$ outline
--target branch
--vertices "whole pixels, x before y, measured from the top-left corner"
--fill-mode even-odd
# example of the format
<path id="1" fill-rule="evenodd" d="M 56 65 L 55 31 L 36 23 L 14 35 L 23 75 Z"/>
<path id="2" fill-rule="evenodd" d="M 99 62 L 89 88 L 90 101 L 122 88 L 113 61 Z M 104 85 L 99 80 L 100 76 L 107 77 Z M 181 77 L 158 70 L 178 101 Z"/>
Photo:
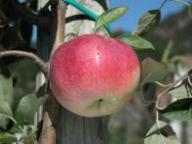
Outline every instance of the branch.
<path id="1" fill-rule="evenodd" d="M 179 79 L 176 81 L 172 83 L 164 90 L 157 96 L 156 104 L 155 102 L 156 108 L 157 110 L 161 110 L 163 109 L 159 107 L 158 104 L 159 101 L 161 97 L 165 95 L 168 91 L 175 87 L 178 83 L 186 79 L 187 79 L 189 74 L 187 72 L 187 74 L 183 76 Z"/>
<path id="2" fill-rule="evenodd" d="M 62 1 L 64 0 L 58 0 L 58 3 L 56 13 L 57 22 L 55 37 L 54 45 L 52 50 L 52 54 L 64 40 L 65 30 L 65 16 L 67 5 Z"/>
<path id="3" fill-rule="evenodd" d="M 6 57 L 9 56 L 24 57 L 30 58 L 31 59 L 35 61 L 35 62 L 40 68 L 43 72 L 47 74 L 48 72 L 48 67 L 47 63 L 42 60 L 41 58 L 34 54 L 30 52 L 21 51 L 15 50 L 9 50 L 1 52 L 0 53 L 0 58 Z"/>

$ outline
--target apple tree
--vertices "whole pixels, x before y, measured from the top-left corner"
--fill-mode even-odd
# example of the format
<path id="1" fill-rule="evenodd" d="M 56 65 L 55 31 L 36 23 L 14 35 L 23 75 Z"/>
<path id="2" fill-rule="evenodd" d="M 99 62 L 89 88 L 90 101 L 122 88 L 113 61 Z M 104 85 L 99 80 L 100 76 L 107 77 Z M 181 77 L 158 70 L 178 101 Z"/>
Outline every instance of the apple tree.
<path id="1" fill-rule="evenodd" d="M 183 130 L 191 119 L 191 107 L 192 103 L 191 96 L 192 90 L 191 73 L 189 59 L 184 53 L 180 54 L 174 51 L 173 48 L 175 41 L 170 39 L 166 41 L 166 45 L 163 49 L 159 50 L 152 40 L 150 40 L 150 32 L 153 31 L 160 22 L 162 8 L 170 1 L 164 0 L 158 9 L 153 9 L 148 11 L 139 19 L 137 28 L 130 33 L 118 32 L 112 31 L 109 25 L 118 19 L 130 9 L 124 6 L 115 8 L 108 9 L 107 0 L 11 0 L 0 0 L 0 144 L 9 144 L 13 143 L 22 144 L 124 144 L 142 143 L 177 144 L 181 143 L 186 144 L 191 143 L 186 133 L 180 135 L 173 125 L 173 121 L 178 121 L 177 125 Z M 181 3 L 188 8 L 188 13 L 187 17 L 191 17 L 192 13 L 191 2 L 183 0 L 170 0 Z M 184 74 L 179 75 L 181 69 L 184 70 Z"/>

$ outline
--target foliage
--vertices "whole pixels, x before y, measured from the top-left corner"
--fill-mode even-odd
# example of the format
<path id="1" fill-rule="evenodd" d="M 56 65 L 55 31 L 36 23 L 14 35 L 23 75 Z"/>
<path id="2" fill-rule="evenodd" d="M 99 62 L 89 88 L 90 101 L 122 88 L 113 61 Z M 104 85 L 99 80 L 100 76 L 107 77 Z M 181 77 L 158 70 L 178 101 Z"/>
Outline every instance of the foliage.
<path id="1" fill-rule="evenodd" d="M 145 37 L 145 34 L 150 33 L 159 24 L 161 17 L 161 9 L 167 1 L 165 0 L 161 7 L 158 9 L 149 10 L 139 19 L 137 28 L 130 34 L 125 33 L 117 35 L 116 39 L 123 41 L 124 43 L 133 47 L 137 52 L 141 52 L 142 55 L 146 54 L 147 56 L 143 60 L 141 57 L 141 63 L 142 71 L 140 85 L 137 91 L 141 99 L 146 97 L 147 94 L 151 99 L 145 103 L 152 105 L 152 109 L 155 110 L 155 122 L 145 135 L 144 142 L 146 144 L 154 143 L 158 144 L 176 144 L 180 143 L 175 133 L 171 127 L 169 122 L 177 120 L 178 121 L 190 121 L 192 118 L 192 111 L 191 107 L 192 103 L 191 92 L 192 86 L 191 79 L 191 74 L 189 73 L 184 77 L 177 81 L 173 80 L 174 75 L 178 72 L 177 67 L 178 63 L 186 64 L 186 57 L 172 49 L 178 44 L 178 41 L 175 45 L 175 39 L 171 40 L 166 38 L 166 43 L 168 40 L 168 45 L 164 47 L 160 41 L 160 45 L 162 48 L 163 54 L 159 53 L 154 42 Z M 25 67 L 21 67 L 15 62 L 22 61 L 22 59 L 15 57 L 10 58 L 1 58 L 0 65 L 0 142 L 9 143 L 21 141 L 24 143 L 32 143 L 36 138 L 38 129 L 35 117 L 36 113 L 42 104 L 46 101 L 48 97 L 45 93 L 45 84 L 43 87 L 38 80 L 35 92 L 28 92 L 23 95 L 16 96 L 15 92 L 20 88 L 15 87 L 16 80 L 14 76 L 15 72 L 13 69 L 22 69 L 20 74 L 23 78 L 23 83 L 19 81 L 24 88 L 27 89 L 25 83 L 29 82 L 25 78 L 27 74 L 25 71 L 27 63 L 23 64 Z M 22 19 L 23 14 L 13 14 L 9 18 L 9 12 L 5 11 L 8 9 L 5 5 L 0 5 L 0 51 L 11 50 L 14 46 L 14 50 L 21 50 L 36 53 L 36 49 L 31 48 L 31 36 L 32 27 L 31 18 Z M 118 7 L 109 10 L 100 15 L 96 21 L 95 26 L 95 30 L 102 28 L 115 21 L 125 14 L 129 9 L 126 7 Z M 112 132 L 116 137 L 112 137 L 114 144 L 125 142 L 126 134 L 126 127 L 120 126 L 120 132 Z M 160 99 L 164 99 L 165 94 L 169 95 L 170 100 L 166 107 L 162 109 L 158 107 L 157 103 Z M 53 7 L 55 6 L 48 3 L 45 8 L 36 12 L 50 17 L 49 6 Z M 178 1 L 188 6 L 188 15 L 191 19 L 192 13 L 192 6 L 184 1 Z M 161 60 L 149 57 L 149 51 L 152 51 L 158 55 L 160 55 Z M 26 4 L 27 10 L 34 12 L 34 8 L 29 6 L 31 4 Z M 43 34 L 40 23 L 36 23 L 37 27 L 41 29 Z M 43 45 L 46 41 L 39 39 L 40 43 Z M 28 70 L 33 72 L 34 66 Z M 164 84 L 168 77 L 169 83 Z M 24 1 L 23 5 L 30 2 L 28 1 Z M 155 38 L 158 43 L 160 38 Z M 35 21 L 39 18 L 35 15 Z M 10 64 L 12 68 L 9 74 Z M 160 87 L 162 91 L 156 91 Z M 186 46 L 189 43 L 185 42 Z"/>
<path id="2" fill-rule="evenodd" d="M 126 14 L 124 13 L 128 10 L 127 7 L 121 7 L 117 8 L 111 9 L 105 12 L 101 15 L 99 17 L 96 22 L 95 27 L 97 29 L 116 20 L 124 14 Z"/>
<path id="3" fill-rule="evenodd" d="M 148 132 L 144 141 L 144 144 L 154 144 L 152 143 L 159 144 L 180 144 L 180 143 L 175 134 L 171 128 L 168 124 L 162 121 L 158 121 L 160 122 L 154 124 Z"/>
<path id="4" fill-rule="evenodd" d="M 11 77 L 7 78 L 2 74 L 0 74 L 0 83 L 1 81 L 0 90 L 0 119 L 1 123 L 0 127 L 4 129 L 2 132 L 0 129 L 0 141 L 5 143 L 9 143 L 17 141 L 22 141 L 24 142 L 26 138 L 29 144 L 29 139 L 31 139 L 31 143 L 34 140 L 36 131 L 37 131 L 37 127 L 34 121 L 34 116 L 40 106 L 46 101 L 47 97 L 48 96 L 37 97 L 36 93 L 32 93 L 25 96 L 20 100 L 17 106 L 17 109 L 13 109 L 12 107 L 14 95 L 13 92 L 13 81 Z M 14 124 L 10 127 L 8 127 L 8 126 L 10 123 Z M 20 135 L 20 137 L 18 140 L 18 135 Z"/>
<path id="5" fill-rule="evenodd" d="M 140 18 L 137 29 L 132 33 L 135 35 L 141 35 L 146 33 L 150 30 L 160 22 L 160 17 L 161 15 L 160 10 L 156 9 L 158 10 L 151 10 L 146 13 Z"/>
<path id="6" fill-rule="evenodd" d="M 116 38 L 118 39 L 131 46 L 132 46 L 137 50 L 150 49 L 154 49 L 152 50 L 156 49 L 154 47 L 150 42 L 139 36 L 133 35 L 121 35 Z"/>

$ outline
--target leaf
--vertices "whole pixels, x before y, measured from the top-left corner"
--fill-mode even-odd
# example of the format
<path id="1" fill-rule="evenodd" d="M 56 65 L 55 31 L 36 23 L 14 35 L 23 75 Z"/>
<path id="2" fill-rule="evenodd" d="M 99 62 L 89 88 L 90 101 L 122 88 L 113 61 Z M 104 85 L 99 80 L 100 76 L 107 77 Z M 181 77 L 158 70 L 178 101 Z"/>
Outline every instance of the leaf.
<path id="1" fill-rule="evenodd" d="M 4 101 L 6 102 L 11 106 L 13 103 L 13 79 L 11 77 L 9 78 L 4 77 L 1 73 L 0 76 L 0 101 Z"/>
<path id="2" fill-rule="evenodd" d="M 22 138 L 22 142 L 25 144 L 29 144 L 33 143 L 35 135 L 37 131 L 37 127 L 34 125 L 24 125 L 23 129 Z"/>
<path id="3" fill-rule="evenodd" d="M 172 103 L 165 108 L 166 109 L 160 110 L 160 113 L 164 115 L 166 117 L 171 120 L 175 120 L 184 121 L 191 120 L 192 118 L 192 98 L 183 98 L 185 99 L 180 99 Z"/>
<path id="4" fill-rule="evenodd" d="M 186 98 L 188 97 L 187 92 L 187 91 L 184 85 L 180 85 L 182 86 L 172 89 L 174 90 L 169 91 L 169 93 L 173 96 L 171 97 L 178 99 L 176 100 Z"/>
<path id="5" fill-rule="evenodd" d="M 18 141 L 17 140 L 17 138 L 12 134 L 5 132 L 0 132 L 0 142 L 6 143 L 10 143 Z"/>
<path id="6" fill-rule="evenodd" d="M 151 49 L 155 49 L 154 47 L 150 42 L 139 36 L 133 35 L 128 35 L 130 36 L 125 35 L 121 35 L 116 38 L 124 42 L 129 45 L 134 47 L 136 50 Z"/>
<path id="7" fill-rule="evenodd" d="M 100 15 L 96 21 L 96 26 L 95 24 L 96 29 L 99 29 L 101 27 L 114 21 L 121 17 L 124 13 L 125 15 L 125 11 L 126 13 L 128 9 L 127 7 L 117 7 L 119 8 L 114 8 L 109 10 L 105 12 L 101 15 Z"/>
<path id="8" fill-rule="evenodd" d="M 169 74 L 168 68 L 166 64 L 159 62 L 156 61 L 150 58 L 145 58 L 142 62 L 142 69 L 141 80 L 142 84 L 148 83 L 152 83 L 153 82 L 162 80 L 166 76 Z"/>
<path id="9" fill-rule="evenodd" d="M 148 132 L 145 139 L 144 140 L 144 144 L 180 144 L 179 140 L 177 138 L 168 124 L 164 122 L 160 121 L 159 122 L 159 128 L 157 124 L 154 124 L 150 130 Z M 169 134 L 165 136 L 163 133 L 164 129 L 166 128 L 169 127 L 170 132 L 167 133 Z"/>
<path id="10" fill-rule="evenodd" d="M 151 10 L 149 11 L 142 16 L 139 21 L 138 27 L 137 28 L 133 34 L 134 35 L 138 35 L 145 34 L 147 32 L 161 21 L 160 20 L 161 15 L 160 10 Z"/>
<path id="11" fill-rule="evenodd" d="M 33 122 L 35 112 L 37 111 L 41 104 L 42 104 L 47 100 L 47 96 L 45 96 L 38 98 L 37 97 L 34 93 L 30 94 L 29 94 L 23 97 L 20 101 L 15 113 L 15 117 L 18 122 L 18 123 L 23 124 L 25 122 L 31 122 L 29 123 Z"/>
<path id="12" fill-rule="evenodd" d="M 8 103 L 4 101 L 0 101 L 0 127 L 5 128 L 6 128 L 6 126 L 8 122 L 9 118 L 12 118 L 12 112 L 11 108 Z"/>
<path id="13" fill-rule="evenodd" d="M 188 6 L 188 14 L 191 18 L 192 16 L 192 5 Z"/>

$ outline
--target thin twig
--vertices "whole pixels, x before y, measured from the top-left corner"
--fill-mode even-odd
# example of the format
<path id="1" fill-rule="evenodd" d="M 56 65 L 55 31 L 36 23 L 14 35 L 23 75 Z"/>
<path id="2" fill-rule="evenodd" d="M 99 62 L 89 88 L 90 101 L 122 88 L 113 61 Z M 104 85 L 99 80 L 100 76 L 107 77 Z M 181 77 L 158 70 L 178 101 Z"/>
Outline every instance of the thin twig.
<path id="1" fill-rule="evenodd" d="M 188 72 L 187 74 L 183 76 L 179 79 L 171 84 L 163 91 L 157 96 L 156 104 L 154 105 L 156 105 L 156 109 L 160 110 L 163 109 L 159 107 L 158 104 L 159 101 L 161 97 L 165 95 L 168 91 L 174 87 L 175 87 L 175 85 L 184 80 L 187 79 L 188 75 Z"/>
<path id="2" fill-rule="evenodd" d="M 57 25 L 56 34 L 55 38 L 56 37 L 52 51 L 52 54 L 64 40 L 65 30 L 65 17 L 67 5 L 62 1 L 64 0 L 57 0 L 59 1 L 57 7 Z"/>
<path id="3" fill-rule="evenodd" d="M 161 10 L 167 2 L 169 0 L 164 0 L 161 5 L 160 4 L 159 10 Z"/>
<path id="4" fill-rule="evenodd" d="M 35 61 L 35 62 L 40 68 L 43 72 L 47 74 L 48 70 L 48 66 L 46 62 L 44 62 L 41 58 L 34 54 L 30 52 L 21 51 L 17 50 L 6 50 L 8 51 L 4 51 L 0 52 L 0 58 L 6 57 L 9 56 L 24 57 L 30 58 L 31 59 Z"/>

